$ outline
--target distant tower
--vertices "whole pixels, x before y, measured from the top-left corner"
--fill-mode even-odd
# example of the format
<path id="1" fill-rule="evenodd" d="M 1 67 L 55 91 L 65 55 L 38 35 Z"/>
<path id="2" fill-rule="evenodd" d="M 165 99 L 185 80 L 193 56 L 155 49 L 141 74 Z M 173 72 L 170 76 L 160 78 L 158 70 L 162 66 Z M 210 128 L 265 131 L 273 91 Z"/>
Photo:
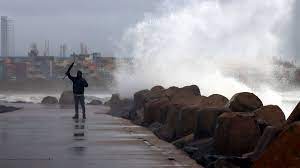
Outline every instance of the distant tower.
<path id="1" fill-rule="evenodd" d="M 82 43 L 80 43 L 80 54 L 83 55 L 87 55 L 88 53 L 88 49 L 86 44 Z"/>
<path id="2" fill-rule="evenodd" d="M 67 51 L 67 45 L 66 44 L 62 44 L 61 46 L 60 44 L 60 57 L 66 57 Z"/>
<path id="3" fill-rule="evenodd" d="M 50 46 L 49 48 L 50 44 L 49 40 L 45 40 L 45 45 L 44 52 L 44 56 L 50 56 L 50 48 L 49 50 Z"/>
<path id="4" fill-rule="evenodd" d="M 29 50 L 28 55 L 30 57 L 37 57 L 39 54 L 38 47 L 37 49 L 37 44 L 36 43 L 32 43 Z"/>
<path id="5" fill-rule="evenodd" d="M 7 16 L 1 16 L 1 56 L 4 57 L 8 57 L 14 55 L 14 29 L 12 21 L 13 20 L 9 20 Z"/>
<path id="6" fill-rule="evenodd" d="M 83 54 L 84 52 L 84 44 L 82 43 L 80 43 L 80 54 Z"/>

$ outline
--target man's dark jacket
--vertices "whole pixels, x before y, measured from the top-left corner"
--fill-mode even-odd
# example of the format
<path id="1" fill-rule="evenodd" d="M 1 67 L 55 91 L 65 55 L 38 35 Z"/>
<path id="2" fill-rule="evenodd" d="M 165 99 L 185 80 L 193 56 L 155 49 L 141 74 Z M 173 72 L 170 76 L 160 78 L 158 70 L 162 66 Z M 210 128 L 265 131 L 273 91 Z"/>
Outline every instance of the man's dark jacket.
<path id="1" fill-rule="evenodd" d="M 70 73 L 71 72 L 68 72 L 66 73 L 68 77 L 73 83 L 73 93 L 79 95 L 83 95 L 84 93 L 84 88 L 87 87 L 88 87 L 88 85 L 87 81 L 83 78 L 82 77 L 80 78 L 71 76 Z"/>

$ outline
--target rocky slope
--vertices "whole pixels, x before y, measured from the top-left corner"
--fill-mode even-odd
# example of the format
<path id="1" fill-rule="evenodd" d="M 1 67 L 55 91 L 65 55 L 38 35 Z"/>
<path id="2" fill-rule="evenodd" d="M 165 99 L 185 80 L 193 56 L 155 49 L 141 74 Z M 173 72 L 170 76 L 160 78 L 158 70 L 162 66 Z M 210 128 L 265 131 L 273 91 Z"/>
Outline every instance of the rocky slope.
<path id="1" fill-rule="evenodd" d="M 156 86 L 149 90 L 144 90 L 134 93 L 134 100 L 126 99 L 121 99 L 117 94 L 113 95 L 111 100 L 105 103 L 111 107 L 110 114 L 116 116 L 125 118 L 131 120 L 133 123 L 147 127 L 153 131 L 158 137 L 165 141 L 170 142 L 187 153 L 200 164 L 205 167 L 213 168 L 234 167 L 255 167 L 259 168 L 272 167 L 295 167 L 300 166 L 300 157 L 299 153 L 300 145 L 300 129 L 299 125 L 300 117 L 300 105 L 297 106 L 287 121 L 281 109 L 275 105 L 270 105 L 264 106 L 262 102 L 257 96 L 252 93 L 244 92 L 235 94 L 230 100 L 223 96 L 216 94 L 208 96 L 203 96 L 197 86 L 193 85 L 181 88 L 175 87 L 171 87 L 166 89 L 161 86 Z"/>

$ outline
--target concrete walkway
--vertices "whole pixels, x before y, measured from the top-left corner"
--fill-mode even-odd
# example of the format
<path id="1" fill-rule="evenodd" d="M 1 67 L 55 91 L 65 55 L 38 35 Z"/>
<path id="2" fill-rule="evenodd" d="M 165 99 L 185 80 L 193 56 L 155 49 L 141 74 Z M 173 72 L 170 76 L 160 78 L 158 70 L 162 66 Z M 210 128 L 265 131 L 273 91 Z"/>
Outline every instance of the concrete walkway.
<path id="1" fill-rule="evenodd" d="M 172 145 L 164 142 L 155 137 L 151 132 L 144 128 L 132 124 L 126 120 L 115 118 L 105 114 L 108 109 L 102 106 L 87 106 L 87 116 L 88 118 L 84 124 L 85 128 L 83 137 L 77 137 L 73 134 L 82 131 L 77 129 L 76 123 L 70 118 L 73 114 L 73 109 L 63 109 L 57 106 L 48 106 L 28 104 L 19 104 L 14 106 L 24 107 L 23 109 L 15 112 L 0 114 L 0 167 L 3 168 L 104 168 L 128 168 L 161 167 L 199 167 L 196 163 L 180 151 L 175 149 Z"/>

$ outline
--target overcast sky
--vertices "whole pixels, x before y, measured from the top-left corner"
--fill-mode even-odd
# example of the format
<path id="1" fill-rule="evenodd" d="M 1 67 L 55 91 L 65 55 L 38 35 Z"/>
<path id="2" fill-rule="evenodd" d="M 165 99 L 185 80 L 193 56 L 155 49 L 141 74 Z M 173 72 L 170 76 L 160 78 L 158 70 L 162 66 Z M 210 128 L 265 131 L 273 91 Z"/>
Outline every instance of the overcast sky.
<path id="1" fill-rule="evenodd" d="M 107 54 L 111 54 L 122 34 L 127 28 L 142 20 L 145 14 L 154 10 L 162 0 L 77 0 L 0 0 L 0 15 L 9 17 L 14 21 L 15 33 L 15 50 L 17 55 L 24 55 L 26 54 L 31 43 L 36 42 L 41 50 L 44 45 L 44 40 L 50 40 L 50 55 L 59 55 L 59 44 L 66 43 L 70 51 L 79 51 L 79 46 L 80 42 L 86 43 L 91 51 L 101 51 Z"/>

